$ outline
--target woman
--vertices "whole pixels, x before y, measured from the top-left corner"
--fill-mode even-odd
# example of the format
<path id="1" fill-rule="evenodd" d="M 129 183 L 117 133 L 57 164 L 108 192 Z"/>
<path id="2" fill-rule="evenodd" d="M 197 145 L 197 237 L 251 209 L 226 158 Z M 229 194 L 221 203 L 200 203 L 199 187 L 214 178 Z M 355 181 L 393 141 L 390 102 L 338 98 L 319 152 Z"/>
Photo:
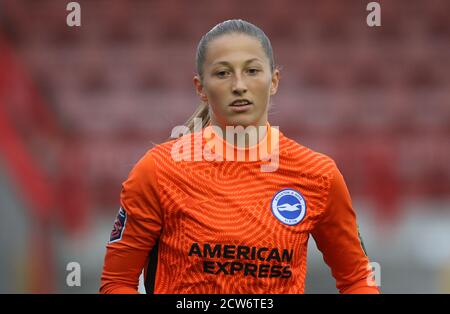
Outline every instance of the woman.
<path id="1" fill-rule="evenodd" d="M 280 74 L 275 67 L 270 41 L 258 27 L 241 20 L 229 20 L 217 25 L 202 38 L 197 49 L 197 74 L 194 78 L 195 89 L 203 103 L 183 128 L 177 128 L 182 136 L 150 149 L 134 167 L 122 188 L 120 210 L 107 248 L 100 292 L 105 293 L 136 293 L 139 276 L 144 268 L 146 293 L 303 293 L 306 273 L 307 245 L 309 234 L 313 236 L 336 280 L 340 293 L 378 293 L 369 269 L 369 262 L 361 244 L 349 194 L 342 176 L 332 159 L 309 149 L 286 137 L 268 122 L 269 98 L 277 92 Z"/>

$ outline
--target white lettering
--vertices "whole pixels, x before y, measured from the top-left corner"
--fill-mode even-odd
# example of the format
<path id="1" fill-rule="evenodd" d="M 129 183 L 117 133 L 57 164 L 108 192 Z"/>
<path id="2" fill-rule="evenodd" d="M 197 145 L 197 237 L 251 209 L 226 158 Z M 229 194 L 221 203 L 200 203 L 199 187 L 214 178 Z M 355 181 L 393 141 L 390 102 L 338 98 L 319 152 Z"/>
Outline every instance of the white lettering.
<path id="1" fill-rule="evenodd" d="M 75 262 L 71 262 L 67 264 L 66 270 L 71 272 L 67 275 L 66 280 L 67 286 L 71 287 L 76 286 L 80 287 L 81 285 L 81 268 L 79 263 Z"/>
<path id="2" fill-rule="evenodd" d="M 71 2 L 67 4 L 66 9 L 68 11 L 72 11 L 67 15 L 66 22 L 69 27 L 77 26 L 81 26 L 81 7 L 79 3 L 77 2 Z"/>
<path id="3" fill-rule="evenodd" d="M 370 2 L 369 4 L 368 2 L 366 9 L 367 11 L 371 11 L 368 15 L 366 21 L 368 26 L 370 27 L 377 26 L 381 26 L 381 8 L 379 3 L 375 2 Z"/>

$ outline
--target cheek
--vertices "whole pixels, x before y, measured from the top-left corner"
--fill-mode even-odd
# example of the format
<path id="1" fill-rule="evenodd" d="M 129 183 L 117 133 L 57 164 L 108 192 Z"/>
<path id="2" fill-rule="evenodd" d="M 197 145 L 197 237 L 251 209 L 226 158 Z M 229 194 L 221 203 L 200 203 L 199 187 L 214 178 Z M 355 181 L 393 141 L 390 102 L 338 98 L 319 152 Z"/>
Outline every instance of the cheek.
<path id="1" fill-rule="evenodd" d="M 207 94 L 209 102 L 210 105 L 215 107 L 222 106 L 225 101 L 226 101 L 227 97 L 227 91 L 226 84 L 216 84 L 208 86 L 207 90 Z"/>
<path id="2" fill-rule="evenodd" d="M 257 93 L 257 95 L 256 96 L 260 98 L 265 98 L 268 96 L 270 96 L 271 80 L 270 78 L 262 78 L 261 80 L 255 81 L 254 88 L 255 93 Z"/>

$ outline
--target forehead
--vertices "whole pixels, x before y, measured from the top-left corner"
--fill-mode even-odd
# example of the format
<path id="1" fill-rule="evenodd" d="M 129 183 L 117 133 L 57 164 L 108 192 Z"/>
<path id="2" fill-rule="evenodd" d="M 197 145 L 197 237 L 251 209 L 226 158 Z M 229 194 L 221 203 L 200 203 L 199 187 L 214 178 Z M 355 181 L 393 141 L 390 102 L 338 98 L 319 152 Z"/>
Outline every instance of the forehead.
<path id="1" fill-rule="evenodd" d="M 269 62 L 264 50 L 261 44 L 257 38 L 243 34 L 226 34 L 212 40 L 208 45 L 206 56 L 205 65 L 213 65 L 219 62 L 240 63 L 255 58 L 263 62 Z"/>

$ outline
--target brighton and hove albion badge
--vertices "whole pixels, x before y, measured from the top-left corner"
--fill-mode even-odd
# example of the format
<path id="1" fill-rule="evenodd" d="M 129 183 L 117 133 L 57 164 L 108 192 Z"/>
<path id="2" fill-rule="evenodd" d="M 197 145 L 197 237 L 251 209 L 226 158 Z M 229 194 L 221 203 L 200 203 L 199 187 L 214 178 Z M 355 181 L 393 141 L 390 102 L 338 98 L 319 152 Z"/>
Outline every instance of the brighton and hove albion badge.
<path id="1" fill-rule="evenodd" d="M 304 218 L 306 214 L 306 202 L 304 198 L 301 193 L 293 189 L 288 189 L 279 190 L 274 196 L 271 203 L 272 212 L 274 216 L 284 224 L 292 226 L 297 224 L 301 222 Z"/>

